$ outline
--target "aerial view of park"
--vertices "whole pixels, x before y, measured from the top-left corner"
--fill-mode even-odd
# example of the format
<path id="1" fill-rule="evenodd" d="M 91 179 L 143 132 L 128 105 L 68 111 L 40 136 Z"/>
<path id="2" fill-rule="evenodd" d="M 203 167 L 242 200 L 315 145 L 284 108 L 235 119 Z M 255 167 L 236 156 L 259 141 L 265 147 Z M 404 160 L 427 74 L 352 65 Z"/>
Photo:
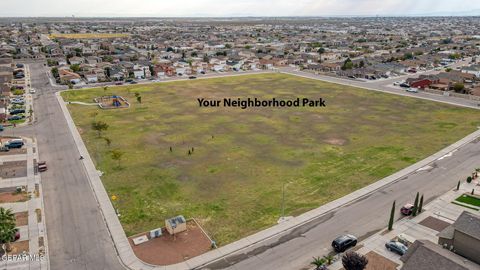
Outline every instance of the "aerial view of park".
<path id="1" fill-rule="evenodd" d="M 382 93 L 283 74 L 267 73 L 223 78 L 205 79 L 64 91 L 62 96 L 66 102 L 82 102 L 69 104 L 68 108 L 96 166 L 103 173 L 102 180 L 115 208 L 125 231 L 128 236 L 163 226 L 165 219 L 178 215 L 196 219 L 217 244 L 224 245 L 276 224 L 282 213 L 283 204 L 285 216 L 295 216 L 334 200 L 381 179 L 438 151 L 478 129 L 480 120 L 478 111 L 434 102 Z M 248 97 L 266 99 L 324 98 L 327 107 L 257 108 L 203 108 L 198 105 L 198 98 L 222 99 Z M 89 104 L 99 96 L 119 96 L 131 103 L 129 108 L 103 109 Z"/>

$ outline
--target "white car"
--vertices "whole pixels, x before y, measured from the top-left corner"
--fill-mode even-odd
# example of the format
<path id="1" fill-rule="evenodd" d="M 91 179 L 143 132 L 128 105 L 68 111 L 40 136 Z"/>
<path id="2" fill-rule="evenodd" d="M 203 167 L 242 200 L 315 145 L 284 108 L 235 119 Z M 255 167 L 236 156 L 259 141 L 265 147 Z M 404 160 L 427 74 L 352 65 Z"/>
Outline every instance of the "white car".
<path id="1" fill-rule="evenodd" d="M 418 93 L 418 90 L 415 88 L 407 88 L 406 91 L 409 92 L 414 93 Z"/>
<path id="2" fill-rule="evenodd" d="M 396 82 L 394 82 L 393 84 L 394 86 L 398 86 L 402 83 L 398 81 Z"/>
<path id="3" fill-rule="evenodd" d="M 33 88 L 32 87 L 29 91 L 30 94 L 32 94 L 36 93 L 36 90 Z"/>

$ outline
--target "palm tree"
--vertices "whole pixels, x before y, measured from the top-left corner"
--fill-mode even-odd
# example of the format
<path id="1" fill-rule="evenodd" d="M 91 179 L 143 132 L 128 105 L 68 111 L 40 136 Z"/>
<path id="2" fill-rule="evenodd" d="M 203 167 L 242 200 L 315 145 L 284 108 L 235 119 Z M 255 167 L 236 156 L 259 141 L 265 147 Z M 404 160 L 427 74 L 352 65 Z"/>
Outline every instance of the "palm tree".
<path id="1" fill-rule="evenodd" d="M 310 264 L 315 266 L 316 268 L 314 269 L 318 270 L 324 265 L 325 261 L 325 259 L 323 258 L 317 257 L 313 257 L 313 261 Z"/>
<path id="2" fill-rule="evenodd" d="M 364 256 L 352 251 L 348 251 L 350 252 L 345 253 L 342 258 L 342 263 L 343 267 L 347 270 L 361 270 L 365 269 L 367 264 L 368 264 L 368 259 Z"/>
<path id="3" fill-rule="evenodd" d="M 5 252 L 8 252 L 10 249 L 10 243 L 14 238 L 15 234 L 17 231 L 15 221 L 15 216 L 11 210 L 12 209 L 6 209 L 2 207 L 0 207 L 0 243 L 4 244 L 6 245 Z"/>

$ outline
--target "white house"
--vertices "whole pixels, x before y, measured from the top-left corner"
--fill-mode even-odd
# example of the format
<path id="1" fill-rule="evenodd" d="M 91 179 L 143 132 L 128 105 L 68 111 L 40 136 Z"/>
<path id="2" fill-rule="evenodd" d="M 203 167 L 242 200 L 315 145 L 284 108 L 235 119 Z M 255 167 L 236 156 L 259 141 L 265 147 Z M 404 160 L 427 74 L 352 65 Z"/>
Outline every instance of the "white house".
<path id="1" fill-rule="evenodd" d="M 88 83 L 94 83 L 98 82 L 98 78 L 96 74 L 87 74 L 85 75 L 85 79 L 86 79 Z"/>

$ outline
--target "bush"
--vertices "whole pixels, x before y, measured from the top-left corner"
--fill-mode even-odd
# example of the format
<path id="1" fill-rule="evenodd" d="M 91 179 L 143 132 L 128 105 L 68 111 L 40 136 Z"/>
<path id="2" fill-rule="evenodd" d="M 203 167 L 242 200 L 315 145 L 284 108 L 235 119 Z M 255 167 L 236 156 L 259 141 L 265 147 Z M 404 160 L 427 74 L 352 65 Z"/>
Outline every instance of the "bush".
<path id="1" fill-rule="evenodd" d="M 473 177 L 469 176 L 467 178 L 467 183 L 471 183 L 472 182 L 472 178 Z"/>

